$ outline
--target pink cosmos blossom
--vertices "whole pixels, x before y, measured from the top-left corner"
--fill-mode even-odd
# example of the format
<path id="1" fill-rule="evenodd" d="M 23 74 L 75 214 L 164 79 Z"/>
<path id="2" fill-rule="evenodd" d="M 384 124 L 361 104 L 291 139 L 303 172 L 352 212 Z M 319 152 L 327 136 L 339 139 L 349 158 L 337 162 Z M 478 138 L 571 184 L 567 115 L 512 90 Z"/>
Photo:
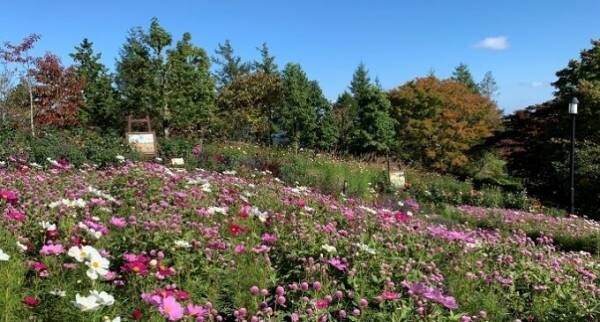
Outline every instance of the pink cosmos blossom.
<path id="1" fill-rule="evenodd" d="M 193 316 L 197 318 L 197 321 L 203 321 L 209 315 L 209 311 L 202 306 L 192 304 L 188 304 L 186 308 L 187 314 Z"/>
<path id="2" fill-rule="evenodd" d="M 158 308 L 159 312 L 170 321 L 177 321 L 183 318 L 184 314 L 184 308 L 175 298 L 171 296 L 166 296 L 168 297 L 163 298 Z"/>
<path id="3" fill-rule="evenodd" d="M 47 244 L 41 247 L 40 253 L 42 256 L 59 255 L 65 252 L 63 245 L 59 244 Z"/>
<path id="4" fill-rule="evenodd" d="M 124 228 L 127 226 L 127 222 L 125 218 L 114 216 L 112 216 L 110 220 L 110 224 L 118 228 Z"/>
<path id="5" fill-rule="evenodd" d="M 245 245 L 241 244 L 240 244 L 236 246 L 235 246 L 234 251 L 237 255 L 238 254 L 245 252 L 246 248 Z"/>
<path id="6" fill-rule="evenodd" d="M 13 210 L 9 210 L 7 214 L 6 213 L 6 218 L 10 219 L 15 221 L 22 222 L 26 219 L 25 213 L 21 211 Z"/>
<path id="7" fill-rule="evenodd" d="M 333 258 L 328 261 L 328 263 L 340 271 L 344 271 L 346 270 L 348 265 L 347 264 L 344 260 L 340 260 L 339 258 Z"/>
<path id="8" fill-rule="evenodd" d="M 261 238 L 261 241 L 266 244 L 269 245 L 273 245 L 277 240 L 277 236 L 274 234 L 264 233 Z"/>
<path id="9" fill-rule="evenodd" d="M 391 291 L 386 290 L 382 292 L 381 296 L 384 300 L 393 301 L 398 299 L 399 297 L 397 293 L 392 291 Z"/>
<path id="10" fill-rule="evenodd" d="M 12 205 L 13 205 L 17 202 L 18 198 L 18 192 L 7 190 L 0 190 L 0 199 L 2 199 L 6 201 L 8 203 Z"/>

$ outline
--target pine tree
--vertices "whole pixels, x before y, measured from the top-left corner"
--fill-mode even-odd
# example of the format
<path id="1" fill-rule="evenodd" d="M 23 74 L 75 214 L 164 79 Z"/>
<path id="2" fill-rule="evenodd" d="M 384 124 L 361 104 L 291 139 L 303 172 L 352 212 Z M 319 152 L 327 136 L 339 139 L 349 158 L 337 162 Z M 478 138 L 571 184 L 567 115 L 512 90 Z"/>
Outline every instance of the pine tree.
<path id="1" fill-rule="evenodd" d="M 333 117 L 334 117 L 339 139 L 338 144 L 338 150 L 342 149 L 347 150 L 351 142 L 351 136 L 354 126 L 354 122 L 357 117 L 357 103 L 353 96 L 348 92 L 346 91 L 340 95 L 333 106 Z"/>
<path id="2" fill-rule="evenodd" d="M 317 116 L 317 110 L 321 107 L 316 105 L 321 104 L 319 94 L 313 86 L 299 64 L 288 63 L 282 73 L 283 89 L 283 100 L 280 119 L 281 129 L 287 133 L 291 143 L 295 146 L 312 146 L 316 142 Z"/>
<path id="3" fill-rule="evenodd" d="M 480 93 L 477 85 L 474 81 L 469 69 L 467 65 L 463 63 L 460 63 L 453 72 L 451 79 L 455 81 L 463 84 L 475 93 Z"/>
<path id="4" fill-rule="evenodd" d="M 160 24 L 157 18 L 153 16 L 149 29 L 148 34 L 146 38 L 146 42 L 152 53 L 151 59 L 154 73 L 154 84 L 157 90 L 155 99 L 162 123 L 163 132 L 165 137 L 169 137 L 171 129 L 171 119 L 172 117 L 170 107 L 167 100 L 167 81 L 169 70 L 167 64 L 167 59 L 166 55 L 167 49 L 172 43 L 172 37 Z"/>
<path id="5" fill-rule="evenodd" d="M 354 73 L 350 86 L 350 91 L 354 98 L 357 99 L 361 96 L 361 94 L 367 91 L 371 85 L 371 81 L 367 70 L 365 65 L 361 62 L 358 66 Z"/>
<path id="6" fill-rule="evenodd" d="M 261 72 L 267 74 L 274 74 L 278 73 L 278 67 L 275 61 L 275 57 L 271 55 L 268 47 L 266 43 L 263 43 L 261 47 L 256 49 L 260 50 L 259 51 L 261 56 L 261 60 L 254 63 L 254 67 L 256 71 Z"/>
<path id="7" fill-rule="evenodd" d="M 160 103 L 157 98 L 156 73 L 152 59 L 150 49 L 147 45 L 146 40 L 147 36 L 140 27 L 131 29 L 125 43 L 120 52 L 120 56 L 117 62 L 116 69 L 116 81 L 117 89 L 121 98 L 123 113 L 127 115 L 149 115 L 154 118 L 159 116 L 158 104 Z"/>
<path id="8" fill-rule="evenodd" d="M 104 130 L 115 127 L 121 120 L 118 110 L 118 104 L 115 90 L 112 86 L 112 79 L 105 66 L 100 61 L 102 55 L 93 51 L 93 43 L 86 38 L 82 41 L 80 45 L 75 47 L 75 52 L 70 55 L 74 61 L 77 75 L 82 78 L 84 82 L 83 94 L 83 105 L 79 111 L 79 116 L 81 123 L 89 125 L 96 126 Z"/>
<path id="9" fill-rule="evenodd" d="M 491 99 L 495 96 L 496 96 L 498 91 L 498 87 L 496 82 L 493 76 L 491 71 L 489 71 L 485 73 L 484 77 L 478 85 L 479 92 L 484 96 Z"/>
<path id="10" fill-rule="evenodd" d="M 207 128 L 214 113 L 215 101 L 215 83 L 209 70 L 210 66 L 210 61 L 205 51 L 201 48 L 194 46 L 191 42 L 191 37 L 190 33 L 184 33 L 182 39 L 177 43 L 176 47 L 168 52 L 168 71 L 166 79 L 166 102 L 171 114 L 171 124 L 174 128 L 182 130 L 194 130 L 200 127 Z"/>
<path id="11" fill-rule="evenodd" d="M 353 147 L 355 152 L 362 153 L 382 153 L 390 150 L 393 142 L 395 122 L 390 116 L 390 103 L 385 92 L 372 83 L 366 90 L 362 91 L 357 101 L 357 118 L 355 122 L 355 129 L 353 133 Z"/>
<path id="12" fill-rule="evenodd" d="M 221 66 L 221 69 L 216 72 L 216 76 L 219 88 L 222 88 L 228 85 L 241 75 L 248 74 L 250 71 L 250 65 L 242 62 L 240 57 L 234 54 L 234 50 L 229 40 L 226 40 L 224 44 L 218 44 L 218 47 L 215 51 L 217 57 L 213 57 L 212 61 L 216 64 Z"/>

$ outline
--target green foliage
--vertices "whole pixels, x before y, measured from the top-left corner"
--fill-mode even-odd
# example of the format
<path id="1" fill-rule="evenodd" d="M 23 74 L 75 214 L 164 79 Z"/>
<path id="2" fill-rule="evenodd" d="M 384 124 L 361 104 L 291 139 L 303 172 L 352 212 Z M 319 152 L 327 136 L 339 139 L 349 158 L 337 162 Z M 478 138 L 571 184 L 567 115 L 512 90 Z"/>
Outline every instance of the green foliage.
<path id="1" fill-rule="evenodd" d="M 104 130 L 113 128 L 122 123 L 122 116 L 118 110 L 118 103 L 115 90 L 112 86 L 112 78 L 107 69 L 100 61 L 101 55 L 94 53 L 93 47 L 93 43 L 86 38 L 75 48 L 75 52 L 69 55 L 74 59 L 77 73 L 84 81 L 84 92 L 83 90 L 84 103 L 79 112 L 79 116 L 83 124 L 99 127 Z"/>
<path id="2" fill-rule="evenodd" d="M 120 97 L 123 110 L 125 114 L 142 115 L 148 114 L 152 117 L 157 117 L 159 102 L 157 95 L 158 91 L 156 87 L 156 71 L 152 60 L 151 51 L 146 42 L 147 37 L 144 31 L 138 27 L 131 30 L 120 52 L 120 56 L 117 62 L 116 71 L 116 82 Z"/>
<path id="3" fill-rule="evenodd" d="M 469 175 L 477 185 L 493 185 L 512 189 L 513 190 L 518 190 L 522 189 L 521 184 L 515 179 L 509 176 L 506 166 L 507 162 L 496 154 L 491 152 L 487 152 L 478 160 L 473 163 L 469 170 Z"/>
<path id="4" fill-rule="evenodd" d="M 260 72 L 250 74 L 246 74 L 238 77 L 232 82 L 222 89 L 217 99 L 217 104 L 219 108 L 219 114 L 222 124 L 219 125 L 222 135 L 229 137 L 229 138 L 271 143 L 275 118 L 281 102 L 282 94 L 282 83 L 281 78 L 277 75 L 271 75 Z"/>
<path id="5" fill-rule="evenodd" d="M 214 63 L 221 66 L 221 69 L 216 72 L 216 76 L 219 88 L 223 88 L 230 84 L 240 76 L 249 73 L 252 67 L 247 63 L 242 63 L 241 58 L 235 55 L 233 48 L 229 40 L 226 40 L 224 44 L 218 44 L 218 48 L 214 51 L 218 56 L 212 58 Z"/>
<path id="6" fill-rule="evenodd" d="M 452 74 L 451 80 L 458 82 L 464 85 L 468 88 L 475 93 L 479 94 L 479 88 L 473 79 L 472 75 L 467 65 L 461 62 L 455 69 Z"/>
<path id="7" fill-rule="evenodd" d="M 0 158 L 5 160 L 11 157 L 15 157 L 44 166 L 49 166 L 48 159 L 57 160 L 64 159 L 74 166 L 80 167 L 86 164 L 102 167 L 110 166 L 121 162 L 115 157 L 119 155 L 130 160 L 137 160 L 137 155 L 124 143 L 124 138 L 112 132 L 100 132 L 85 130 L 60 131 L 48 130 L 42 130 L 37 137 L 33 137 L 11 128 L 6 128 L 0 131 Z"/>
<path id="8" fill-rule="evenodd" d="M 395 121 L 389 115 L 391 107 L 387 96 L 380 87 L 371 83 L 365 66 L 361 63 L 357 68 L 353 76 L 350 87 L 354 99 L 356 103 L 356 114 L 351 135 L 351 141 L 352 151 L 356 153 L 380 153 L 388 151 L 391 147 L 394 134 Z"/>
<path id="9" fill-rule="evenodd" d="M 166 113 L 163 117 L 168 123 L 179 131 L 192 130 L 209 127 L 214 113 L 215 105 L 215 84 L 209 70 L 210 62 L 206 52 L 201 48 L 194 46 L 191 42 L 191 37 L 190 33 L 184 33 L 182 40 L 177 43 L 176 47 L 168 52 L 168 71 L 166 77 Z"/>

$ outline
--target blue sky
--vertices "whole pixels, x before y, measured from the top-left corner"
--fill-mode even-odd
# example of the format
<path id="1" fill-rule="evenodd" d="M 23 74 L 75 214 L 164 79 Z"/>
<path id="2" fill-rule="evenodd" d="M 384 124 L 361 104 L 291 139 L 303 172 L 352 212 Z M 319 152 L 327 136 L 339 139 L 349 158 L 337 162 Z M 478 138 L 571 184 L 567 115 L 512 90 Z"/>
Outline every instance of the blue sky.
<path id="1" fill-rule="evenodd" d="M 501 108 L 509 111 L 551 98 L 553 89 L 549 84 L 555 79 L 554 73 L 589 45 L 591 38 L 600 38 L 600 0 L 560 1 L 556 0 L 452 1 L 445 0 L 381 1 L 328 1 L 324 0 L 276 1 L 222 0 L 218 1 L 12 1 L 3 3 L 0 12 L 0 41 L 17 41 L 33 31 L 44 36 L 36 49 L 38 54 L 48 51 L 58 54 L 65 63 L 72 63 L 68 55 L 85 36 L 93 41 L 108 67 L 112 69 L 128 30 L 134 26 L 147 26 L 153 15 L 178 39 L 185 30 L 191 32 L 195 43 L 213 54 L 216 44 L 230 38 L 236 52 L 246 59 L 254 59 L 257 55 L 256 47 L 263 42 L 268 43 L 280 66 L 287 62 L 299 62 L 311 78 L 318 80 L 328 98 L 334 100 L 348 85 L 353 71 L 359 62 L 365 62 L 373 77 L 378 77 L 384 88 L 390 89 L 418 76 L 423 76 L 433 69 L 438 77 L 448 77 L 459 62 L 467 63 L 477 81 L 488 69 L 492 71 L 501 90 L 497 100 Z"/>

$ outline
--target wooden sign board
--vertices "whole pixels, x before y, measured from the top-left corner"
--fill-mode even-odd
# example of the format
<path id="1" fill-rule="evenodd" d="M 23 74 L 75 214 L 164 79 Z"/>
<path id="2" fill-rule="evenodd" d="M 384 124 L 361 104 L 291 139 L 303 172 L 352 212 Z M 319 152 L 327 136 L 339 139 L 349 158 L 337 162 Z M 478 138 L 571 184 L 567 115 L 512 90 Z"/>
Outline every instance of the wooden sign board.
<path id="1" fill-rule="evenodd" d="M 128 130 L 126 136 L 127 143 L 136 151 L 144 157 L 156 157 L 158 152 L 155 132 L 152 131 L 150 119 L 147 115 L 144 119 L 133 119 L 130 115 L 128 118 Z M 141 123 L 146 125 L 148 131 L 142 132 L 132 132 L 132 125 L 137 123 Z"/>
<path id="2" fill-rule="evenodd" d="M 131 132 L 127 134 L 127 141 L 130 146 L 139 153 L 144 156 L 151 157 L 156 157 L 157 153 L 156 137 L 154 132 Z"/>

